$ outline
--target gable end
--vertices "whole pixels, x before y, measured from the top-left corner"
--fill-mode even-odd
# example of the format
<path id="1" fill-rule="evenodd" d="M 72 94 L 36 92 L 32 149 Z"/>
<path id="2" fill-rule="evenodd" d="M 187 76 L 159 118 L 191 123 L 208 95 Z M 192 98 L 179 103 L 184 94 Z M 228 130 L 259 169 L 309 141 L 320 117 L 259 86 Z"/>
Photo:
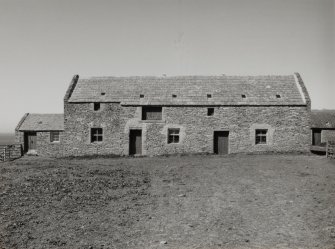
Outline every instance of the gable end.
<path id="1" fill-rule="evenodd" d="M 64 101 L 66 101 L 67 102 L 70 98 L 73 92 L 73 91 L 75 88 L 79 79 L 79 75 L 74 75 L 72 79 L 68 88 L 64 97 Z"/>

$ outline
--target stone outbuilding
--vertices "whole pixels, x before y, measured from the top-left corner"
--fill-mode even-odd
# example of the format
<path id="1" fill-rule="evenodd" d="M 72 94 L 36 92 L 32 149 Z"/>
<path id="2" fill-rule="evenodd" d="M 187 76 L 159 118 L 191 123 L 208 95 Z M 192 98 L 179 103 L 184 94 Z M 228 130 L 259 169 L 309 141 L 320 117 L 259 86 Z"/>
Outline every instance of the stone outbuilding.
<path id="1" fill-rule="evenodd" d="M 23 150 L 25 153 L 30 152 L 28 153 L 52 156 L 59 156 L 61 149 L 60 141 L 64 130 L 64 114 L 34 114 L 26 113 L 22 118 L 15 130 L 15 134 L 17 142 L 23 145 Z"/>
<path id="2" fill-rule="evenodd" d="M 310 126 L 311 102 L 305 86 L 299 74 L 279 76 L 193 76 L 151 77 L 142 76 L 134 77 L 101 77 L 81 78 L 74 76 L 64 98 L 64 117 L 59 116 L 59 120 L 64 119 L 63 124 L 58 126 L 59 140 L 56 145 L 51 140 L 51 132 L 57 131 L 47 127 L 38 131 L 35 120 L 30 130 L 25 130 L 24 120 L 17 128 L 20 141 L 25 142 L 24 133 L 36 132 L 38 153 L 57 156 L 102 155 L 156 155 L 180 153 L 215 153 L 220 154 L 254 152 L 289 152 L 293 151 L 308 152 L 310 144 Z"/>
<path id="3" fill-rule="evenodd" d="M 311 120 L 312 120 L 311 124 L 312 136 L 312 146 L 325 146 L 328 141 L 335 141 L 335 110 L 313 110 L 311 116 Z"/>

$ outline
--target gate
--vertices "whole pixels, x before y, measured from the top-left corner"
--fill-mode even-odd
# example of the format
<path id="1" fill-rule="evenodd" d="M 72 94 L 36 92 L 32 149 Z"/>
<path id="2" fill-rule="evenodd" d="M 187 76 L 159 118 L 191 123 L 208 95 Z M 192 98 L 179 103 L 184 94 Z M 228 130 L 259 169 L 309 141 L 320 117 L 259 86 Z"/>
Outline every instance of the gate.
<path id="1" fill-rule="evenodd" d="M 12 145 L 0 145 L 0 162 L 8 161 L 11 160 L 16 159 L 21 157 L 23 153 L 22 149 L 22 145 L 20 144 L 14 144 Z"/>

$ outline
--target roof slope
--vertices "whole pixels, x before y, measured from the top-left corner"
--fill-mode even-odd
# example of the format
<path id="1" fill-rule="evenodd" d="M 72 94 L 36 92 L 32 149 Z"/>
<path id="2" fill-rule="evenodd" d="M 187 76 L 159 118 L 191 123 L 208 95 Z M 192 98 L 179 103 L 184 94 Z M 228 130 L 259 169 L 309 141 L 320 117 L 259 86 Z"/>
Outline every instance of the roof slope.
<path id="1" fill-rule="evenodd" d="M 79 79 L 70 97 L 69 102 L 119 102 L 124 105 L 305 105 L 305 98 L 302 93 L 298 82 L 294 75 L 278 76 L 184 76 L 162 77 L 145 76 L 123 77 L 96 77 Z M 207 94 L 212 94 L 211 98 L 207 98 Z M 282 96 L 278 99 L 276 95 Z M 141 99 L 140 95 L 145 95 Z M 243 94 L 247 98 L 242 98 Z"/>
<path id="2" fill-rule="evenodd" d="M 335 128 L 335 110 L 313 110 L 311 115 L 312 121 L 311 127 L 314 128 Z"/>
<path id="3" fill-rule="evenodd" d="M 26 117 L 18 128 L 19 131 L 57 131 L 64 130 L 64 115 L 62 114 L 26 114 L 27 116 Z"/>

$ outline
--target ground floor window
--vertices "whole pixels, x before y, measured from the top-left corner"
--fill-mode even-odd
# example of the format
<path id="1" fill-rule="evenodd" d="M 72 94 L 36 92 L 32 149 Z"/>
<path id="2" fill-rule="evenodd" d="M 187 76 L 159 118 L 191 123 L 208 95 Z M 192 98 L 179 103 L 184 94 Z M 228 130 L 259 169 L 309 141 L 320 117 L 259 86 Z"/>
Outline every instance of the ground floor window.
<path id="1" fill-rule="evenodd" d="M 176 128 L 170 128 L 172 129 L 168 129 L 168 143 L 179 143 L 179 137 L 180 129 Z"/>
<path id="2" fill-rule="evenodd" d="M 53 131 L 51 132 L 50 133 L 50 142 L 59 142 L 60 140 L 60 132 L 58 131 Z"/>
<path id="3" fill-rule="evenodd" d="M 265 129 L 257 129 L 255 132 L 255 144 L 267 144 L 267 131 L 269 130 Z"/>
<path id="4" fill-rule="evenodd" d="M 91 128 L 91 143 L 95 142 L 99 142 L 103 141 L 103 129 L 101 128 Z"/>

